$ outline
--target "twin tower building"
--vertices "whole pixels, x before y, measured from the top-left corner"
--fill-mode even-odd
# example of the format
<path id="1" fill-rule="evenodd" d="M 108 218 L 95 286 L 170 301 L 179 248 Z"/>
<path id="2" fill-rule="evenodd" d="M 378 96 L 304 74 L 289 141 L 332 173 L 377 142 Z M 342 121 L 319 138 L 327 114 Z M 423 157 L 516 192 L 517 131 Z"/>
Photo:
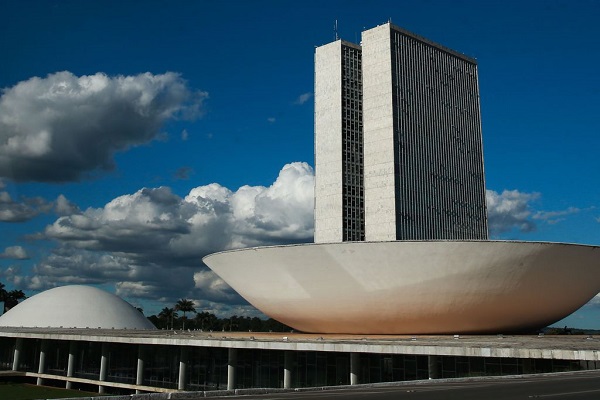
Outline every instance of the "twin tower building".
<path id="1" fill-rule="evenodd" d="M 478 79 L 476 60 L 387 23 L 363 32 L 360 46 L 340 39 L 315 49 L 315 242 L 414 240 L 488 240 Z"/>

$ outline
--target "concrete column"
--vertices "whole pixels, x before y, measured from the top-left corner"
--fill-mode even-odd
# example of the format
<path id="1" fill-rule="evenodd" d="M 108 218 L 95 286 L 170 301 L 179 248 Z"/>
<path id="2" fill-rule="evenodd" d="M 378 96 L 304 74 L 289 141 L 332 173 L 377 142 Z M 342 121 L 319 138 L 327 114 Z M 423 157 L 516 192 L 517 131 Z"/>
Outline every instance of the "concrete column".
<path id="1" fill-rule="evenodd" d="M 429 379 L 437 379 L 439 378 L 438 357 L 435 355 L 429 355 L 428 358 L 428 371 Z"/>
<path id="2" fill-rule="evenodd" d="M 77 342 L 73 341 L 70 342 L 67 369 L 67 377 L 73 377 L 74 373 L 75 364 L 75 360 L 77 349 Z M 68 380 L 67 380 L 65 385 L 66 389 L 71 389 L 72 387 L 72 382 Z"/>
<path id="3" fill-rule="evenodd" d="M 23 345 L 23 339 L 21 338 L 17 338 L 16 340 L 14 353 L 13 356 L 13 361 L 12 370 L 14 371 L 18 371 L 20 362 L 20 356 L 22 351 Z"/>
<path id="4" fill-rule="evenodd" d="M 99 381 L 106 381 L 108 367 L 109 349 L 109 343 L 102 343 L 101 358 L 100 368 Z M 99 385 L 98 392 L 102 394 L 105 390 L 105 386 Z"/>
<path id="5" fill-rule="evenodd" d="M 185 390 L 186 386 L 186 373 L 187 365 L 188 351 L 186 347 L 181 345 L 180 350 L 179 375 L 178 384 L 178 389 L 181 390 Z"/>
<path id="6" fill-rule="evenodd" d="M 237 362 L 237 349 L 231 347 L 228 352 L 228 362 L 227 385 L 227 390 L 231 390 L 235 389 L 235 370 Z"/>
<path id="7" fill-rule="evenodd" d="M 351 385 L 355 385 L 359 383 L 360 358 L 360 354 L 358 353 L 350 353 L 350 383 Z"/>
<path id="8" fill-rule="evenodd" d="M 137 360 L 136 379 L 136 385 L 143 385 L 143 379 L 144 365 L 145 355 L 144 346 L 142 345 L 138 345 L 138 356 Z M 142 391 L 136 389 L 136 394 L 140 394 L 141 392 Z"/>
<path id="9" fill-rule="evenodd" d="M 41 343 L 41 348 L 40 350 L 39 357 L 38 374 L 43 374 L 45 371 L 46 355 L 48 347 L 48 344 L 47 340 L 42 340 Z M 43 379 L 39 377 L 38 376 L 36 384 L 39 386 L 43 385 Z"/>
<path id="10" fill-rule="evenodd" d="M 284 379 L 283 386 L 286 390 L 287 389 L 291 388 L 292 384 L 292 379 L 293 359 L 293 355 L 294 355 L 292 351 L 285 351 L 284 356 Z"/>

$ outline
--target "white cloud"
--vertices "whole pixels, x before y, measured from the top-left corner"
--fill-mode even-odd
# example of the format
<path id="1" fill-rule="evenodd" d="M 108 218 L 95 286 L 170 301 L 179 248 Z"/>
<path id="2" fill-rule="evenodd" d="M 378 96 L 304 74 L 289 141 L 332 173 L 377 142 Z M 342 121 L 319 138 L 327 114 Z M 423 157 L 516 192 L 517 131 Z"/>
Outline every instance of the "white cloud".
<path id="1" fill-rule="evenodd" d="M 187 130 L 185 129 L 183 130 L 182 130 L 181 134 L 181 138 L 183 141 L 187 141 L 189 136 L 189 134 Z"/>
<path id="2" fill-rule="evenodd" d="M 54 210 L 58 216 L 62 216 L 76 214 L 81 213 L 77 205 L 69 201 L 64 195 L 60 194 L 55 201 L 55 205 Z"/>
<path id="3" fill-rule="evenodd" d="M 194 273 L 193 278 L 195 288 L 200 290 L 203 295 L 202 297 L 206 299 L 210 299 L 214 302 L 222 302 L 229 303 L 234 302 L 239 302 L 237 296 L 223 280 L 210 270 L 203 270 L 198 272 Z"/>
<path id="4" fill-rule="evenodd" d="M 22 260 L 30 258 L 26 251 L 22 246 L 8 246 L 10 247 L 6 247 L 3 253 L 0 253 L 0 258 L 4 258 Z"/>
<path id="5" fill-rule="evenodd" d="M 78 77 L 67 71 L 49 74 L 46 78 L 31 78 L 3 91 L 0 101 L 0 176 L 17 181 L 66 181 L 77 180 L 96 169 L 110 170 L 114 165 L 113 153 L 159 138 L 161 125 L 170 118 L 193 118 L 199 115 L 202 102 L 208 95 L 203 92 L 191 92 L 184 81 L 178 74 L 169 72 L 158 75 L 147 73 L 134 76 L 122 76 L 110 77 L 102 73 Z"/>
<path id="6" fill-rule="evenodd" d="M 58 241 L 59 247 L 50 255 L 34 266 L 32 277 L 23 277 L 22 286 L 29 289 L 40 289 L 68 283 L 115 284 L 119 294 L 127 298 L 170 299 L 185 298 L 246 307 L 245 301 L 203 265 L 201 259 L 204 255 L 221 250 L 251 246 L 311 241 L 313 236 L 313 169 L 305 163 L 292 163 L 283 167 L 274 183 L 268 187 L 256 186 L 244 186 L 234 191 L 215 183 L 194 188 L 182 199 L 166 187 L 140 189 L 136 193 L 118 197 L 101 208 L 90 208 L 80 213 L 62 216 L 46 228 L 41 237 Z"/>
<path id="7" fill-rule="evenodd" d="M 267 121 L 270 123 L 274 123 L 276 122 L 276 118 L 274 117 L 271 117 L 267 118 Z"/>
<path id="8" fill-rule="evenodd" d="M 536 229 L 536 225 L 532 220 L 532 212 L 529 204 L 539 198 L 539 193 L 526 193 L 515 190 L 505 190 L 501 193 L 491 190 L 486 190 L 486 197 L 488 217 L 488 223 L 490 235 L 493 236 L 516 229 L 522 232 L 530 232 Z"/>
<path id="9" fill-rule="evenodd" d="M 294 104 L 300 105 L 304 104 L 312 98 L 312 92 L 307 92 L 302 94 L 295 100 Z"/>

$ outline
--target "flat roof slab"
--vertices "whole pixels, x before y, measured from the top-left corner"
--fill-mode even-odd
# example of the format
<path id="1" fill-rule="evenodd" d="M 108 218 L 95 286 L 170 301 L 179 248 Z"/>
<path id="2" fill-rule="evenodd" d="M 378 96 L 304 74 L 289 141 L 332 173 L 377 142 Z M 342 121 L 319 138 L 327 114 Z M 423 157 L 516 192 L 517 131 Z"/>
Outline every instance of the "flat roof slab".
<path id="1" fill-rule="evenodd" d="M 354 352 L 363 353 L 485 357 L 552 359 L 600 361 L 600 336 L 574 335 L 439 335 L 434 336 L 309 334 L 290 332 L 224 332 L 153 330 L 82 329 L 39 328 L 0 328 L 0 337 L 76 341 L 121 343 L 147 345 L 164 345 L 292 351 Z"/>

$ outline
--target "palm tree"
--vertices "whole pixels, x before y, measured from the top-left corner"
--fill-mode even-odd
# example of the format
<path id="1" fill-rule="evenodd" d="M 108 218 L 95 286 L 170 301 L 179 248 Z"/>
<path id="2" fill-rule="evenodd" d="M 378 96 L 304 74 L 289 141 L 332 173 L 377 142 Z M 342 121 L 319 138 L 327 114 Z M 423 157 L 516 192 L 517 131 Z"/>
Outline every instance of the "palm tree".
<path id="1" fill-rule="evenodd" d="M 186 312 L 196 312 L 193 301 L 185 299 L 181 299 L 175 304 L 175 309 L 183 312 L 183 317 L 182 330 L 185 329 L 185 324 Z"/>
<path id="2" fill-rule="evenodd" d="M 5 312 L 16 306 L 19 302 L 19 300 L 26 299 L 27 297 L 23 291 L 21 290 L 13 290 L 11 291 L 6 293 L 4 297 Z"/>
<path id="3" fill-rule="evenodd" d="M 0 282 L 0 302 L 3 302 L 3 307 L 2 311 L 3 313 L 7 310 L 6 309 L 4 306 L 6 301 L 7 294 L 8 294 L 6 290 L 5 291 L 5 286 L 4 284 Z"/>
<path id="4" fill-rule="evenodd" d="M 167 320 L 166 321 L 166 326 L 168 330 L 169 328 L 169 319 L 171 322 L 171 329 L 173 329 L 173 322 L 174 318 L 177 318 L 178 316 L 177 312 L 172 308 L 164 307 L 158 315 L 159 318 Z"/>
<path id="5" fill-rule="evenodd" d="M 195 319 L 197 324 L 200 324 L 200 328 L 202 331 L 207 330 L 212 330 L 216 324 L 217 320 L 217 318 L 214 314 L 206 312 L 199 312 L 198 314 L 197 312 Z"/>

